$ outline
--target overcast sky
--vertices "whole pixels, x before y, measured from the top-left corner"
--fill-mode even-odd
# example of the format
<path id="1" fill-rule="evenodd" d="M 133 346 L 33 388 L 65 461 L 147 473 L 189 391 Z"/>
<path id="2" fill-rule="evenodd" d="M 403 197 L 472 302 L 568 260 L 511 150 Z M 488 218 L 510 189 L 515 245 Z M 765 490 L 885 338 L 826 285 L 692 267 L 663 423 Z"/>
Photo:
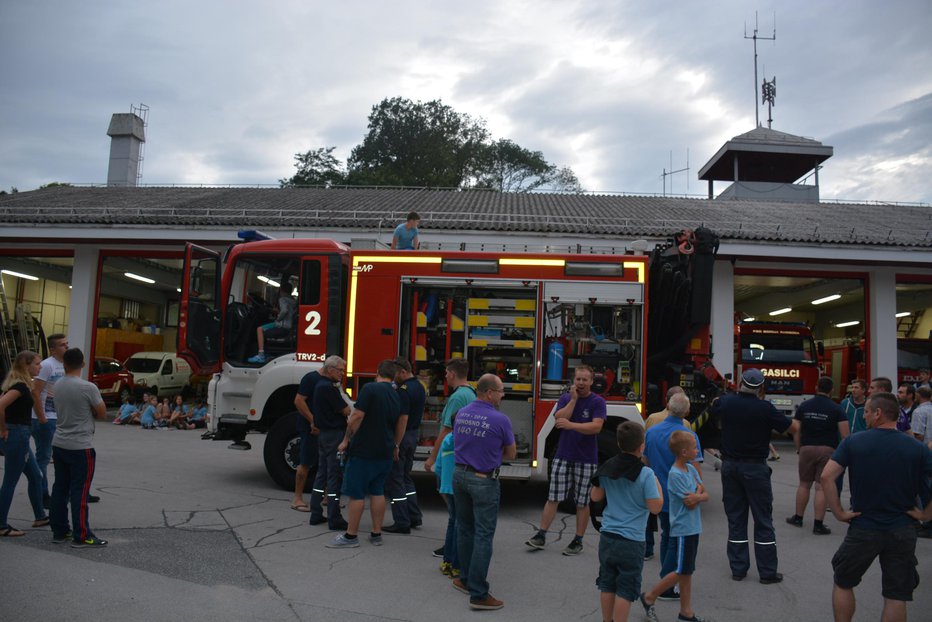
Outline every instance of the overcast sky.
<path id="1" fill-rule="evenodd" d="M 442 101 L 458 111 L 483 118 L 494 138 L 508 138 L 574 170 L 587 191 L 660 193 L 663 168 L 684 169 L 689 151 L 688 192 L 702 195 L 707 189 L 696 173 L 727 139 L 754 128 L 754 79 L 751 34 L 757 9 L 761 36 L 772 36 L 776 8 L 776 41 L 758 41 L 760 75 L 778 78 L 773 129 L 818 139 L 836 150 L 820 172 L 823 198 L 932 202 L 932 5 L 926 0 L 767 1 L 661 2 L 620 0 L 556 1 L 317 1 L 161 0 L 157 2 L 0 0 L 0 189 L 30 190 L 49 182 L 106 183 L 110 139 L 106 134 L 111 114 L 143 102 L 150 107 L 142 183 L 271 184 L 294 173 L 293 154 L 332 144 L 341 160 L 363 139 L 371 107 L 387 96 Z M 687 175 L 681 172 L 667 181 L 676 194 L 687 192 Z"/>

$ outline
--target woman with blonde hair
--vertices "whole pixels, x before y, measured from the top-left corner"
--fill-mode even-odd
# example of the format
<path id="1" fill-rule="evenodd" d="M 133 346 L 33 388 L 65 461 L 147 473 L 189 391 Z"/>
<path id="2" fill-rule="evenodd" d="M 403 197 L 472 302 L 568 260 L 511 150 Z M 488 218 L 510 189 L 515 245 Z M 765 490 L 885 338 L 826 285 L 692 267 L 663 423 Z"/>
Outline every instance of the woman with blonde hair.
<path id="1" fill-rule="evenodd" d="M 12 528 L 7 521 L 16 485 L 24 472 L 28 481 L 28 494 L 36 520 L 31 524 L 35 528 L 49 525 L 49 519 L 43 510 L 41 473 L 30 445 L 33 378 L 39 373 L 41 358 L 35 352 L 23 351 L 16 356 L 12 368 L 0 386 L 3 392 L 0 398 L 0 446 L 4 451 L 4 474 L 0 491 L 0 537 L 12 537 L 23 536 L 25 532 Z"/>

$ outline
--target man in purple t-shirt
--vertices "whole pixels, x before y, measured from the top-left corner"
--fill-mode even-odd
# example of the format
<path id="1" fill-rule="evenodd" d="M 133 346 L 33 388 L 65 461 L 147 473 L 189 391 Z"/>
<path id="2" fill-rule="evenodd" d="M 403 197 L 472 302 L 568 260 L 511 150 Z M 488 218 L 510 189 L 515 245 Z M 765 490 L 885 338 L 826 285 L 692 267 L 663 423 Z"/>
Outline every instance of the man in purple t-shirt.
<path id="1" fill-rule="evenodd" d="M 548 499 L 543 510 L 538 532 L 524 543 L 532 549 L 539 550 L 544 548 L 546 543 L 546 533 L 555 517 L 559 503 L 570 496 L 577 506 L 575 537 L 563 551 L 563 555 L 576 555 L 583 551 L 582 541 L 589 519 L 589 499 L 591 488 L 590 481 L 598 465 L 597 437 L 603 426 L 606 416 L 605 399 L 591 391 L 594 374 L 593 369 L 585 364 L 575 367 L 574 383 L 570 390 L 559 399 L 554 415 L 556 428 L 562 430 L 555 455 L 551 462 L 551 473 Z"/>
<path id="2" fill-rule="evenodd" d="M 456 515 L 458 553 L 460 561 L 461 576 L 451 582 L 454 588 L 469 595 L 470 609 L 481 610 L 501 609 L 503 602 L 491 596 L 487 576 L 491 558 L 500 498 L 498 471 L 503 460 L 512 460 L 516 455 L 516 445 L 510 421 L 506 415 L 497 410 L 505 392 L 501 379 L 493 374 L 485 374 L 477 382 L 475 400 L 458 411 L 453 427 L 455 468 L 453 479 Z"/>

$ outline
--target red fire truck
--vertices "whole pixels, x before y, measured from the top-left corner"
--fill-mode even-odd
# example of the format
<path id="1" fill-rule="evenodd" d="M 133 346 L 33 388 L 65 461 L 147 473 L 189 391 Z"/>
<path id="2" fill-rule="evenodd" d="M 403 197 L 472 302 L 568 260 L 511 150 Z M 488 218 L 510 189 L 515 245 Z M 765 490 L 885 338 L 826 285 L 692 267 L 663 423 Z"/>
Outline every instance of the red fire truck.
<path id="1" fill-rule="evenodd" d="M 246 437 L 251 431 L 266 432 L 264 455 L 267 471 L 282 488 L 293 487 L 297 453 L 293 402 L 300 379 L 333 353 L 347 360 L 346 390 L 352 397 L 373 378 L 382 359 L 403 356 L 409 359 L 430 396 L 420 431 L 424 458 L 439 429 L 439 416 L 448 392 L 444 382 L 444 361 L 464 356 L 470 367 L 470 381 L 489 371 L 502 377 L 507 392 L 500 408 L 512 421 L 518 447 L 518 457 L 502 471 L 503 477 L 527 477 L 541 469 L 556 437 L 551 414 L 576 365 L 589 364 L 597 371 L 600 391 L 608 403 L 608 422 L 602 435 L 613 437 L 615 426 L 623 419 L 641 420 L 645 404 L 646 256 L 636 255 L 556 255 L 552 254 L 351 250 L 338 242 L 316 239 L 248 241 L 231 247 L 223 261 L 217 252 L 188 244 L 179 325 L 179 353 L 190 361 L 196 373 L 213 375 L 207 391 L 212 438 L 233 441 L 234 447 L 249 448 Z M 285 336 L 265 339 L 266 364 L 250 364 L 247 359 L 256 353 L 256 328 L 267 322 L 280 290 L 297 300 L 296 330 Z"/>
<path id="2" fill-rule="evenodd" d="M 817 380 L 820 375 L 819 360 L 820 353 L 814 341 L 811 330 L 806 324 L 797 323 L 739 322 L 736 326 L 736 375 L 738 379 L 745 369 L 759 369 L 767 380 L 767 397 L 777 409 L 791 416 L 799 404 L 815 394 Z"/>

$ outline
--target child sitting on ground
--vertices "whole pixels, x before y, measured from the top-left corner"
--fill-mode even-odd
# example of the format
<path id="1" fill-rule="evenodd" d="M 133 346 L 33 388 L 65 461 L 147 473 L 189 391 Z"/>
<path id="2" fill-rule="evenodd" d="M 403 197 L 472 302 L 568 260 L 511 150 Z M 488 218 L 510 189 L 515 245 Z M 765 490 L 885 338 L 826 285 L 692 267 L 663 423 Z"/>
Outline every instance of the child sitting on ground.
<path id="1" fill-rule="evenodd" d="M 675 568 L 648 592 L 639 596 L 648 621 L 657 622 L 658 618 L 654 606 L 658 597 L 679 582 L 680 591 L 680 610 L 678 620 L 684 622 L 704 622 L 704 618 L 697 616 L 691 606 L 691 578 L 694 571 L 701 524 L 700 503 L 708 501 L 709 495 L 705 490 L 698 472 L 691 463 L 699 455 L 696 440 L 692 432 L 676 431 L 670 436 L 669 447 L 675 457 L 675 461 L 669 472 L 668 485 L 670 516 L 670 544 L 667 550 L 666 566 Z"/>
<path id="2" fill-rule="evenodd" d="M 113 421 L 114 424 L 119 425 L 135 423 L 138 423 L 140 414 L 136 405 L 131 403 L 129 397 L 125 397 L 121 406 L 119 412 Z"/>
<path id="3" fill-rule="evenodd" d="M 616 437 L 621 453 L 602 464 L 592 478 L 591 499 L 596 502 L 606 501 L 600 533 L 599 554 L 600 567 L 597 581 L 603 621 L 626 622 L 631 604 L 639 597 L 646 544 L 645 536 L 648 514 L 659 514 L 663 505 L 663 495 L 658 481 L 653 471 L 642 463 L 640 457 L 644 449 L 644 429 L 642 425 L 631 421 L 624 421 L 617 429 Z"/>
<path id="4" fill-rule="evenodd" d="M 188 408 L 183 402 L 183 396 L 179 393 L 175 398 L 174 406 L 169 419 L 169 425 L 181 430 L 194 429 L 194 425 L 188 422 Z"/>
<path id="5" fill-rule="evenodd" d="M 158 398 L 155 395 L 150 396 L 148 405 L 145 406 L 140 419 L 141 423 L 143 429 L 156 429 L 158 424 L 157 415 Z"/>
<path id="6" fill-rule="evenodd" d="M 208 420 L 207 415 L 207 408 L 202 399 L 201 401 L 197 402 L 197 407 L 193 409 L 189 419 L 190 423 L 196 428 L 206 428 Z"/>

